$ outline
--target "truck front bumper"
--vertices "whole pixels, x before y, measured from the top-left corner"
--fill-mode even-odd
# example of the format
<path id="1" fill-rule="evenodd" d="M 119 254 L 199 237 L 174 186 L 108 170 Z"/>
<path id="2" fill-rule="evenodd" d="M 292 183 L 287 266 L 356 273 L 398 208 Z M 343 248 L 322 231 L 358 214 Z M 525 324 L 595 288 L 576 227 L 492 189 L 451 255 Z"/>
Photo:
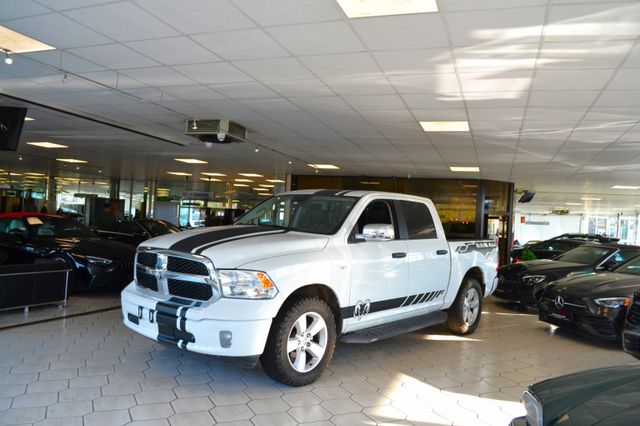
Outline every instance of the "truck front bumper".
<path id="1" fill-rule="evenodd" d="M 121 292 L 121 303 L 124 323 L 127 327 L 140 334 L 156 341 L 168 343 L 193 352 L 226 357 L 254 357 L 262 354 L 273 319 L 232 320 L 215 320 L 215 311 L 220 308 L 224 309 L 225 298 L 205 307 L 202 303 L 179 299 L 160 300 L 153 296 L 144 294 L 136 287 L 135 283 L 131 283 Z M 244 316 L 251 313 L 250 304 L 255 301 L 246 301 L 247 309 L 237 314 Z"/>

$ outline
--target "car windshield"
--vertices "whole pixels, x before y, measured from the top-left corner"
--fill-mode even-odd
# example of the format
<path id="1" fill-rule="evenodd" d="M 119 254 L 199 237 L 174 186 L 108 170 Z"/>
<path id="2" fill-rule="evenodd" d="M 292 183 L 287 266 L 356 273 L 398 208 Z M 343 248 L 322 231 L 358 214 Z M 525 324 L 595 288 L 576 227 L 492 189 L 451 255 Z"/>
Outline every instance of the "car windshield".
<path id="1" fill-rule="evenodd" d="M 235 223 L 241 225 L 255 225 L 270 226 L 295 231 L 329 235 L 337 232 L 358 199 L 354 197 L 307 194 L 289 194 L 291 195 L 274 196 L 261 203 L 240 217 Z"/>
<path id="2" fill-rule="evenodd" d="M 35 217 L 30 217 L 26 218 L 29 228 L 29 232 L 33 235 L 40 237 L 95 237 L 95 234 L 86 226 L 72 219 L 54 216 L 39 216 Z"/>
<path id="3" fill-rule="evenodd" d="M 598 264 L 610 255 L 616 250 L 615 248 L 598 246 L 584 245 L 568 251 L 554 258 L 554 260 L 589 265 L 594 265 Z"/>
<path id="4" fill-rule="evenodd" d="M 622 273 L 636 275 L 640 275 L 640 257 L 635 257 L 630 260 L 624 263 L 617 267 L 614 271 L 618 273 Z"/>
<path id="5" fill-rule="evenodd" d="M 169 222 L 157 220 L 149 219 L 143 219 L 138 221 L 139 224 L 153 237 L 174 233 L 180 232 L 179 228 Z"/>

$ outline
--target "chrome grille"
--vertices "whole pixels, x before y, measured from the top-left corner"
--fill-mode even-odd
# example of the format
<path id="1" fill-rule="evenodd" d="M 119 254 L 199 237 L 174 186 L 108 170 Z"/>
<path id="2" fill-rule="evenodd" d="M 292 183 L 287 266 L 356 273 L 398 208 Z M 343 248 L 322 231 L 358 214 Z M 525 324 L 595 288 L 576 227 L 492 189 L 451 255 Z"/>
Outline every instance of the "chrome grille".
<path id="1" fill-rule="evenodd" d="M 212 264 L 206 257 L 164 250 L 142 249 L 136 255 L 135 279 L 138 286 L 168 296 L 174 296 L 201 301 L 207 301 L 220 296 L 215 270 Z"/>

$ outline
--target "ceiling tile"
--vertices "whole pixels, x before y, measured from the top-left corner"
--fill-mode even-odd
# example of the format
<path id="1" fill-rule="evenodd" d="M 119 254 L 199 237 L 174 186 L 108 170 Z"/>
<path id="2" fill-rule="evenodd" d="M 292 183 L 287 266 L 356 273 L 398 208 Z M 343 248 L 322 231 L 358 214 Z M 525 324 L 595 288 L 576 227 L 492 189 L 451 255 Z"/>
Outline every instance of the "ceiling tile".
<path id="1" fill-rule="evenodd" d="M 291 58 L 279 58 L 277 59 L 265 59 L 246 61 L 235 61 L 234 64 L 257 80 L 265 82 L 283 80 L 289 80 L 310 79 L 314 76 L 302 65 L 295 59 Z"/>
<path id="2" fill-rule="evenodd" d="M 404 109 L 405 105 L 402 99 L 397 95 L 368 95 L 366 96 L 344 96 L 343 99 L 353 107 L 356 111 L 373 110 L 396 109 Z"/>
<path id="3" fill-rule="evenodd" d="M 313 97 L 291 97 L 289 100 L 301 108 L 310 112 L 321 111 L 326 111 L 351 110 L 351 107 L 339 97 L 335 96 L 327 96 L 317 97 L 311 96 Z"/>
<path id="4" fill-rule="evenodd" d="M 529 90 L 532 75 L 532 71 L 514 71 L 510 72 L 494 72 L 472 73 L 461 73 L 460 78 L 464 92 L 516 92 Z"/>
<path id="5" fill-rule="evenodd" d="M 45 2 L 47 7 L 51 8 L 58 11 L 63 10 L 97 5 L 111 2 L 114 0 L 46 0 Z"/>
<path id="6" fill-rule="evenodd" d="M 123 74 L 129 77 L 142 82 L 151 86 L 158 87 L 165 86 L 193 85 L 194 81 L 182 74 L 168 67 L 152 67 L 150 68 L 141 68 L 124 70 Z"/>
<path id="7" fill-rule="evenodd" d="M 226 83 L 252 81 L 253 79 L 229 63 L 223 62 L 225 63 L 217 63 L 175 66 L 173 68 L 179 72 L 184 74 L 203 84 L 210 85 L 222 83 Z"/>
<path id="8" fill-rule="evenodd" d="M 127 41 L 176 36 L 178 32 L 131 2 L 119 2 L 86 8 L 67 11 L 65 15 L 115 40 L 122 41 Z"/>
<path id="9" fill-rule="evenodd" d="M 353 95 L 368 95 L 391 94 L 395 92 L 393 88 L 389 83 L 388 80 L 382 77 L 374 77 L 361 76 L 359 77 L 337 78 L 325 78 L 324 80 L 327 85 L 337 93 L 344 96 Z"/>
<path id="10" fill-rule="evenodd" d="M 362 44 L 349 25 L 342 20 L 333 22 L 313 23 L 268 28 L 265 30 L 283 46 L 294 55 L 313 55 L 339 53 L 353 52 L 365 50 Z"/>
<path id="11" fill-rule="evenodd" d="M 199 63 L 214 62 L 220 60 L 215 54 L 186 37 L 177 37 L 149 40 L 130 42 L 125 44 L 135 50 L 165 65 L 195 64 Z"/>
<path id="12" fill-rule="evenodd" d="M 465 100 L 468 108 L 501 108 L 525 106 L 527 102 L 528 92 L 523 91 L 517 92 L 511 92 L 505 91 L 503 92 L 465 92 Z"/>
<path id="13" fill-rule="evenodd" d="M 634 43 L 626 40 L 610 41 L 586 42 L 545 42 L 543 47 L 538 65 L 540 69 L 567 69 L 582 68 L 586 69 L 607 68 L 616 68 L 622 61 Z"/>
<path id="14" fill-rule="evenodd" d="M 256 25 L 240 11 L 224 0 L 189 0 L 188 4 L 171 0 L 136 0 L 136 3 L 160 19 L 166 22 L 184 34 L 190 34 L 205 33 L 215 31 L 227 31 L 241 29 L 252 28 Z"/>
<path id="15" fill-rule="evenodd" d="M 2 21 L 36 15 L 49 13 L 50 9 L 44 7 L 36 3 L 32 0 L 2 0 L 2 14 L 0 17 L 0 21 Z"/>
<path id="16" fill-rule="evenodd" d="M 371 50 L 391 50 L 448 47 L 448 42 L 444 26 L 440 14 L 422 14 L 400 15 L 380 17 L 372 17 L 352 20 L 352 25 L 366 46 Z"/>
<path id="17" fill-rule="evenodd" d="M 273 81 L 265 84 L 280 95 L 287 97 L 315 97 L 313 96 L 324 97 L 329 96 L 334 94 L 332 90 L 323 82 L 317 79 L 308 79 L 304 80 Z"/>
<path id="18" fill-rule="evenodd" d="M 400 109 L 388 110 L 383 109 L 379 110 L 371 110 L 359 111 L 360 115 L 370 122 L 382 121 L 385 122 L 415 122 L 417 121 L 413 115 L 409 110 L 405 109 Z"/>
<path id="19" fill-rule="evenodd" d="M 90 61 L 81 58 L 67 51 L 52 50 L 54 51 L 46 51 L 27 53 L 21 55 L 46 64 L 57 69 L 63 69 L 70 72 L 78 73 L 83 72 L 100 71 L 105 69 L 104 67 Z"/>
<path id="20" fill-rule="evenodd" d="M 533 87 L 534 90 L 598 90 L 603 89 L 615 70 L 608 69 L 603 70 L 539 70 L 537 71 Z"/>
<path id="21" fill-rule="evenodd" d="M 278 44 L 267 34 L 263 30 L 253 29 L 245 30 L 195 35 L 192 38 L 220 56 L 228 60 L 257 59 L 289 56 L 289 53 Z"/>
<path id="22" fill-rule="evenodd" d="M 373 52 L 373 55 L 383 71 L 388 74 L 438 74 L 442 73 L 447 74 L 455 72 L 450 51 L 447 49 L 413 49 L 411 50 L 405 50 L 383 51 Z"/>
<path id="23" fill-rule="evenodd" d="M 537 107 L 530 107 L 527 109 L 526 120 L 542 120 L 546 121 L 553 120 L 565 120 L 568 122 L 576 122 L 583 117 L 588 108 L 586 107 L 575 107 L 569 108 L 555 107 L 547 107 L 543 108 Z"/>
<path id="24" fill-rule="evenodd" d="M 525 43 L 537 43 L 540 38 L 545 17 L 545 7 L 528 7 L 515 9 L 480 11 L 450 12 L 446 14 L 446 19 L 453 44 L 457 46 L 466 46 L 487 43 L 491 45 Z"/>
<path id="25" fill-rule="evenodd" d="M 51 46 L 61 49 L 109 43 L 111 40 L 84 26 L 64 16 L 57 14 L 48 14 L 2 22 L 4 26 L 34 38 Z"/>
<path id="26" fill-rule="evenodd" d="M 531 92 L 529 105 L 535 107 L 571 107 L 590 106 L 596 99 L 600 92 L 595 90 L 573 91 L 539 91 L 535 90 Z"/>
<path id="27" fill-rule="evenodd" d="M 586 120 L 591 121 L 609 121 L 613 122 L 626 121 L 637 121 L 640 116 L 640 107 L 626 107 L 622 108 L 618 107 L 617 108 L 609 107 L 592 107 L 584 118 Z"/>
<path id="28" fill-rule="evenodd" d="M 466 121 L 467 119 L 467 115 L 464 109 L 413 109 L 411 110 L 414 115 L 418 121 L 445 121 L 450 120 L 461 121 L 459 120 Z"/>
<path id="29" fill-rule="evenodd" d="M 448 1 L 439 2 L 440 9 L 447 11 L 463 11 L 489 9 L 500 9 L 531 6 L 542 5 L 546 5 L 548 0 L 484 0 L 481 2 L 470 2 L 467 0 L 446 0 Z"/>
<path id="30" fill-rule="evenodd" d="M 640 4 L 636 2 L 607 4 L 605 1 L 598 4 L 578 4 L 556 5 L 552 6 L 548 24 L 545 30 L 545 41 L 598 41 L 616 39 L 636 39 L 640 34 Z"/>
<path id="31" fill-rule="evenodd" d="M 494 73 L 527 70 L 531 70 L 535 67 L 538 50 L 538 43 L 514 43 L 501 45 L 484 44 L 455 48 L 454 53 L 456 61 L 456 65 L 459 71 L 464 73 L 485 72 Z"/>
<path id="32" fill-rule="evenodd" d="M 410 109 L 419 109 L 440 108 L 444 109 L 457 108 L 463 108 L 464 104 L 461 96 L 459 92 L 455 92 L 453 93 L 447 93 L 439 94 L 433 93 L 411 94 L 404 94 L 402 97 Z"/>
<path id="33" fill-rule="evenodd" d="M 223 94 L 224 95 L 234 99 L 244 99 L 267 98 L 275 98 L 279 95 L 260 83 L 256 82 L 246 82 L 244 83 L 234 83 L 218 85 L 212 85 L 211 88 Z"/>
<path id="34" fill-rule="evenodd" d="M 613 90 L 640 90 L 640 79 L 639 77 L 640 73 L 635 69 L 620 69 L 616 74 L 607 88 Z"/>
<path id="35" fill-rule="evenodd" d="M 631 50 L 630 54 L 624 63 L 623 67 L 626 68 L 640 68 L 640 44 L 636 44 Z"/>
<path id="36" fill-rule="evenodd" d="M 640 106 L 640 90 L 604 90 L 595 104 L 595 106 L 602 107 L 614 107 L 618 106 L 623 107 L 636 106 Z"/>
<path id="37" fill-rule="evenodd" d="M 115 70 L 120 70 L 130 68 L 148 67 L 160 65 L 157 62 L 121 44 L 108 44 L 106 45 L 69 49 L 70 52 L 78 56 L 101 65 L 107 68 Z"/>
<path id="38" fill-rule="evenodd" d="M 519 108 L 485 108 L 469 109 L 468 112 L 470 120 L 490 120 L 495 118 L 499 118 L 502 120 L 522 120 L 524 116 L 524 108 L 523 107 Z"/>
<path id="39" fill-rule="evenodd" d="M 455 74 L 423 74 L 419 75 L 392 75 L 387 77 L 399 93 L 404 94 L 429 93 L 446 94 L 454 94 L 460 90 L 457 78 Z"/>
<path id="40" fill-rule="evenodd" d="M 263 26 L 283 25 L 324 21 L 343 19 L 344 15 L 339 9 L 338 5 L 333 1 L 301 0 L 271 0 L 267 2 L 257 2 L 253 0 L 232 0 L 235 5 L 259 24 Z"/>
<path id="41" fill-rule="evenodd" d="M 363 75 L 369 76 L 374 75 L 380 75 L 381 71 L 369 53 L 348 53 L 346 54 L 338 54 L 314 56 L 303 56 L 299 58 L 312 72 L 321 78 L 332 77 L 351 77 Z"/>

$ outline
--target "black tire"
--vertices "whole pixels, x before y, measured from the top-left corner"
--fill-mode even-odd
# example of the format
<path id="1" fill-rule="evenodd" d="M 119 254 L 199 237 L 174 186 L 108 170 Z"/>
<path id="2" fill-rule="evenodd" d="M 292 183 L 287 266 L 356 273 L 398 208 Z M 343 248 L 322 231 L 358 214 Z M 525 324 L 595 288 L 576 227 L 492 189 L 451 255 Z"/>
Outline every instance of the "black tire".
<path id="1" fill-rule="evenodd" d="M 448 319 L 447 324 L 450 331 L 455 334 L 462 335 L 467 335 L 473 333 L 477 327 L 480 321 L 482 310 L 483 293 L 480 285 L 476 279 L 468 277 L 463 282 L 461 286 L 454 302 L 448 311 Z"/>
<path id="2" fill-rule="evenodd" d="M 324 300 L 314 297 L 307 297 L 295 302 L 274 319 L 261 361 L 264 370 L 270 377 L 279 382 L 293 386 L 302 386 L 310 384 L 319 378 L 331 360 L 335 349 L 336 339 L 336 326 L 332 310 Z M 309 337 L 310 333 L 300 337 L 297 333 L 300 324 L 304 323 L 308 327 L 304 330 L 314 332 L 311 326 L 322 327 L 324 321 L 324 328 Z M 313 355 L 313 351 L 324 347 L 322 355 L 317 357 Z M 287 347 L 290 340 L 297 347 L 292 351 L 288 351 Z M 306 362 L 308 355 L 312 361 Z"/>

